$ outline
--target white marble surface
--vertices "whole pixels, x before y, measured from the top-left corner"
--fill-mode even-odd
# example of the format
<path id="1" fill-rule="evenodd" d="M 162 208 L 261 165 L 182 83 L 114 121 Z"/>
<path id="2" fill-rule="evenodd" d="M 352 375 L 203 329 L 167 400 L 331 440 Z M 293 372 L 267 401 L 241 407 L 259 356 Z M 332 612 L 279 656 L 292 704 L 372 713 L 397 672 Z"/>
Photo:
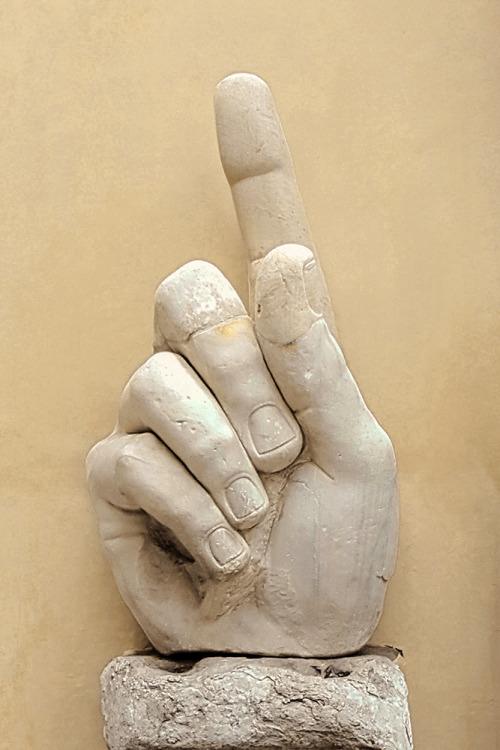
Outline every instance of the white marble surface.
<path id="1" fill-rule="evenodd" d="M 197 260 L 182 267 L 164 281 L 155 295 L 155 354 L 137 370 L 124 390 L 115 431 L 92 450 L 88 459 L 89 486 L 96 505 L 103 542 L 122 596 L 156 648 L 166 654 L 178 651 L 208 651 L 273 655 L 332 656 L 356 652 L 368 641 L 378 622 L 395 560 L 398 527 L 396 465 L 391 442 L 365 404 L 337 342 L 331 306 L 294 177 L 291 159 L 268 87 L 254 75 L 238 74 L 220 82 L 215 100 L 220 152 L 248 249 L 251 307 L 250 316 L 223 273 L 210 264 Z"/>

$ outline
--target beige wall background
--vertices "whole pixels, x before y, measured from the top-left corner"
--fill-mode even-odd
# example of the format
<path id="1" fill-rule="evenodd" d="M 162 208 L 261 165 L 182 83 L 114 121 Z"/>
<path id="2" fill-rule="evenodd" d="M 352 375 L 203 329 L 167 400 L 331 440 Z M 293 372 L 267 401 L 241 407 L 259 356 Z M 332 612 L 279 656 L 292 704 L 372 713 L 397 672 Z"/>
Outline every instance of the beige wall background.
<path id="1" fill-rule="evenodd" d="M 112 428 L 122 385 L 150 352 L 153 291 L 165 275 L 195 256 L 221 265 L 240 292 L 246 294 L 242 246 L 217 154 L 211 98 L 215 83 L 230 72 L 248 70 L 262 75 L 273 88 L 295 159 L 297 174 L 333 297 L 345 353 L 369 405 L 393 439 L 400 467 L 401 533 L 398 567 L 374 642 L 397 645 L 404 654 L 417 750 L 491 750 L 500 747 L 497 721 L 500 665 L 498 654 L 499 378 L 498 146 L 499 6 L 494 0 L 205 0 L 19 0 L 1 3 L 2 220 L 1 325 L 2 338 L 1 561 L 2 586 L 0 654 L 3 672 L 0 747 L 33 750 L 103 750 L 98 680 L 101 669 L 114 656 L 145 641 L 119 597 L 99 546 L 96 525 L 84 485 L 83 459 L 90 446 Z"/>

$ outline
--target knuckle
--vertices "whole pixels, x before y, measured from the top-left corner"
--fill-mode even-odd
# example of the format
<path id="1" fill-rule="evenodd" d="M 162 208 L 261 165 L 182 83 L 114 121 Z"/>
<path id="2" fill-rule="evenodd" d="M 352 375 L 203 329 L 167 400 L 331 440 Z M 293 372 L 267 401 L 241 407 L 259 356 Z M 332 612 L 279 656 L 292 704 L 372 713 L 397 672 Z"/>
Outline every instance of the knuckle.
<path id="1" fill-rule="evenodd" d="M 117 488 L 121 494 L 127 494 L 137 481 L 137 474 L 140 469 L 140 462 L 135 456 L 125 452 L 123 453 L 117 458 L 115 468 L 115 479 Z"/>
<path id="2" fill-rule="evenodd" d="M 149 389 L 151 380 L 151 373 L 154 366 L 151 361 L 152 357 L 137 369 L 130 379 L 126 386 L 124 394 L 133 399 L 140 398 L 144 392 Z M 155 357 L 159 355 L 152 355 Z"/>
<path id="3" fill-rule="evenodd" d="M 111 482 L 113 477 L 113 463 L 110 459 L 110 438 L 107 437 L 95 445 L 89 452 L 86 459 L 86 465 L 87 485 L 92 496 L 97 497 L 106 497 Z"/>
<path id="4" fill-rule="evenodd" d="M 157 445 L 157 439 L 150 433 L 130 436 L 113 434 L 103 440 L 91 449 L 86 460 L 88 486 L 90 494 L 95 499 L 104 500 L 119 507 L 134 509 L 136 505 L 127 498 L 127 492 L 132 492 L 140 484 L 148 470 L 148 456 Z"/>
<path id="5" fill-rule="evenodd" d="M 147 471 L 150 464 L 150 460 L 158 446 L 158 442 L 154 435 L 150 433 L 144 433 L 128 437 L 121 444 L 117 452 L 115 463 L 115 475 L 116 483 L 121 492 L 137 484 L 139 478 Z"/>
<path id="6" fill-rule="evenodd" d="M 228 318 L 245 314 L 244 306 L 229 282 L 215 266 L 205 261 L 198 260 L 187 263 L 165 279 L 159 286 L 155 295 L 155 319 L 157 327 L 169 343 L 185 341 L 194 333 Z"/>
<path id="7" fill-rule="evenodd" d="M 170 289 L 172 284 L 171 280 L 171 276 L 167 276 L 160 284 L 157 288 L 154 297 L 154 302 L 155 312 L 162 313 L 169 310 L 171 293 Z"/>
<path id="8" fill-rule="evenodd" d="M 144 364 L 140 366 L 132 376 L 126 386 L 124 392 L 124 398 L 133 401 L 139 401 L 156 390 L 160 381 L 172 368 L 175 360 L 178 360 L 178 355 L 166 351 L 154 353 Z"/>

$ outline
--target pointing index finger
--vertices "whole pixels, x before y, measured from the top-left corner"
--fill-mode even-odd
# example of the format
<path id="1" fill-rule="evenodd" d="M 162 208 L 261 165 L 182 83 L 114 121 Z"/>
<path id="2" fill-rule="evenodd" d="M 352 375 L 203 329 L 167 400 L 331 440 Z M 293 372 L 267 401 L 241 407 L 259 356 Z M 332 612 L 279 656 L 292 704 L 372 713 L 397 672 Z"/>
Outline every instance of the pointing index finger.
<path id="1" fill-rule="evenodd" d="M 232 189 L 241 228 L 251 261 L 261 258 L 276 246 L 294 241 L 312 248 L 312 241 L 304 209 L 295 179 L 291 156 L 269 87 L 257 76 L 249 74 L 234 74 L 220 82 L 215 93 L 215 115 L 220 154 L 225 174 Z"/>
<path id="2" fill-rule="evenodd" d="M 221 161 L 231 189 L 240 227 L 248 251 L 249 269 L 250 301 L 253 306 L 253 287 L 261 259 L 276 247 L 291 243 L 303 245 L 315 251 L 303 204 L 295 177 L 292 159 L 270 89 L 264 81 L 253 74 L 239 73 L 224 78 L 217 87 L 214 99 L 216 125 Z M 330 326 L 334 327 L 329 296 L 321 271 L 315 288 L 311 290 L 311 300 L 315 310 L 324 314 Z"/>

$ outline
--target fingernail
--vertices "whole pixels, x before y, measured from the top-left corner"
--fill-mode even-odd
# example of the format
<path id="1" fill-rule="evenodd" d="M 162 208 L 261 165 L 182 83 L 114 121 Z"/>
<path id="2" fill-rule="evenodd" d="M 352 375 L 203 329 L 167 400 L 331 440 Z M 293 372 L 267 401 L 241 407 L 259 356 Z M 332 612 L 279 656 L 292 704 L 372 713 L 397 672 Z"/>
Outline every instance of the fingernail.
<path id="1" fill-rule="evenodd" d="M 209 546 L 213 556 L 218 564 L 224 566 L 245 553 L 246 549 L 243 542 L 237 534 L 231 530 L 223 527 L 219 527 L 212 531 L 208 539 Z"/>
<path id="2" fill-rule="evenodd" d="M 268 453 L 288 443 L 296 437 L 295 433 L 288 421 L 278 408 L 274 405 L 265 405 L 258 408 L 250 415 L 249 422 L 250 433 L 257 452 L 261 455 Z"/>
<path id="3" fill-rule="evenodd" d="M 265 501 L 261 493 L 255 485 L 249 478 L 244 477 L 235 480 L 226 490 L 226 499 L 236 519 L 241 520 L 256 513 L 263 506 Z"/>

